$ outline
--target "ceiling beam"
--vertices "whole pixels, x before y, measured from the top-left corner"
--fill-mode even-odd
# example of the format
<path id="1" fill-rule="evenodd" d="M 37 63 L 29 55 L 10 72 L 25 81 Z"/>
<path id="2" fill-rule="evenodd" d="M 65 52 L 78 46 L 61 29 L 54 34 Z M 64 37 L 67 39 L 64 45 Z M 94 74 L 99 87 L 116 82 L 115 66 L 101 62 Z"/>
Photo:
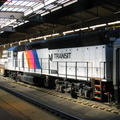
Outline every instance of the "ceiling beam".
<path id="1" fill-rule="evenodd" d="M 117 12 L 111 8 L 108 7 L 104 5 L 101 5 L 103 6 L 99 6 L 105 9 L 114 13 L 115 12 Z"/>
<path id="2" fill-rule="evenodd" d="M 106 0 L 107 4 L 112 5 L 110 6 L 115 6 L 116 8 L 120 8 L 120 4 L 119 0 L 113 1 L 115 0 Z"/>
<path id="3" fill-rule="evenodd" d="M 23 19 L 24 15 L 24 13 L 22 12 L 4 12 L 0 11 L 0 18 L 13 19 Z"/>
<path id="4" fill-rule="evenodd" d="M 84 12 L 92 15 L 96 17 L 101 17 L 97 14 L 86 10 Z"/>
<path id="5" fill-rule="evenodd" d="M 70 16 L 75 18 L 79 20 L 80 22 L 80 20 L 84 20 L 85 19 L 81 16 L 77 16 L 79 15 L 75 16 L 77 15 L 70 15 Z"/>

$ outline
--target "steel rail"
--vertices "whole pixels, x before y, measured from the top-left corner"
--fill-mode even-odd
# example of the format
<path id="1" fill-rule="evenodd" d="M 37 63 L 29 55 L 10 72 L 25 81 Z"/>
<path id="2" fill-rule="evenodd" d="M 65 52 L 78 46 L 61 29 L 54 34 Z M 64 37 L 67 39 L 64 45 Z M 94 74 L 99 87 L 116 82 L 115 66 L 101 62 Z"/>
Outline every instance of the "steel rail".
<path id="1" fill-rule="evenodd" d="M 36 106 L 40 108 L 45 110 L 46 111 L 51 113 L 57 116 L 58 117 L 59 117 L 65 120 L 83 120 L 77 117 L 62 111 L 53 107 L 43 103 L 44 102 L 41 102 L 32 98 L 27 96 L 22 93 L 12 90 L 8 88 L 3 85 L 0 84 L 0 88 L 18 97 Z"/>

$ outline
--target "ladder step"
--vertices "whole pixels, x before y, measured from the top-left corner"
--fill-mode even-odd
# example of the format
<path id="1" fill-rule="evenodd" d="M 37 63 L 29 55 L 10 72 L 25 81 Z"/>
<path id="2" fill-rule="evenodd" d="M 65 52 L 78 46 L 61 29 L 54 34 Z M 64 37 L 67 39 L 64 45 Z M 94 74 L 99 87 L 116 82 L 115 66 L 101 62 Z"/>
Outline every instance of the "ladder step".
<path id="1" fill-rule="evenodd" d="M 101 97 L 94 97 L 94 99 L 102 100 L 101 99 Z"/>
<path id="2" fill-rule="evenodd" d="M 99 93 L 100 95 L 101 91 L 94 91 L 95 93 Z"/>
<path id="3" fill-rule="evenodd" d="M 101 85 L 95 85 L 95 87 L 101 87 Z"/>

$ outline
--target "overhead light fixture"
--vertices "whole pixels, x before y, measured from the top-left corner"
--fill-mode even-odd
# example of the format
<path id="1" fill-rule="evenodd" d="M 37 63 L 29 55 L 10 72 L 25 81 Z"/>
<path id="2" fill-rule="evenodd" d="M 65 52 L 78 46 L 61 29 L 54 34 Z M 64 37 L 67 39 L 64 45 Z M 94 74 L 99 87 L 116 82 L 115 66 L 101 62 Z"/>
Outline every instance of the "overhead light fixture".
<path id="1" fill-rule="evenodd" d="M 56 1 L 57 0 L 49 0 L 45 2 L 45 5 L 51 4 L 52 3 Z"/>
<path id="2" fill-rule="evenodd" d="M 108 24 L 101 24 L 97 25 L 91 26 L 88 28 L 96 28 L 106 26 Z"/>
<path id="3" fill-rule="evenodd" d="M 43 37 L 48 38 L 46 37 L 51 37 L 53 35 L 46 35 Z"/>
<path id="4" fill-rule="evenodd" d="M 30 38 L 29 41 L 35 40 L 37 38 Z"/>
<path id="5" fill-rule="evenodd" d="M 13 28 L 15 28 L 19 25 L 14 25 Z"/>
<path id="6" fill-rule="evenodd" d="M 51 12 L 55 11 L 62 8 L 62 6 L 59 6 L 53 9 L 51 9 Z"/>
<path id="7" fill-rule="evenodd" d="M 29 42 L 32 42 L 32 40 L 29 40 Z"/>
<path id="8" fill-rule="evenodd" d="M 52 34 L 52 36 L 56 36 L 60 34 L 58 33 L 54 33 L 56 34 Z"/>
<path id="9" fill-rule="evenodd" d="M 39 37 L 35 38 L 37 39 L 43 39 L 43 36 Z"/>
<path id="10" fill-rule="evenodd" d="M 74 30 L 75 32 L 80 31 L 80 29 L 76 29 Z"/>
<path id="11" fill-rule="evenodd" d="M 10 43 L 10 47 L 12 47 L 13 43 Z"/>
<path id="12" fill-rule="evenodd" d="M 66 34 L 74 32 L 74 30 L 69 30 L 71 31 L 66 31 L 62 33 L 65 35 L 66 35 Z"/>
<path id="13" fill-rule="evenodd" d="M 71 1 L 67 3 L 64 4 L 64 7 L 72 4 L 78 1 L 79 0 L 75 0 Z"/>
<path id="14" fill-rule="evenodd" d="M 23 22 L 27 23 L 30 21 L 27 20 Z"/>
<path id="15" fill-rule="evenodd" d="M 42 37 L 44 38 L 45 41 L 46 39 L 46 37 Z"/>
<path id="16" fill-rule="evenodd" d="M 0 31 L 0 33 L 3 33 L 5 31 Z"/>
<path id="17" fill-rule="evenodd" d="M 4 49 L 6 46 L 7 45 L 4 45 Z"/>
<path id="18" fill-rule="evenodd" d="M 8 19 L 7 18 L 6 23 L 2 24 L 1 27 L 2 28 L 7 26 L 15 22 L 17 20 L 15 19 Z"/>
<path id="19" fill-rule="evenodd" d="M 118 11 L 113 14 L 119 14 L 120 12 L 120 11 Z"/>
<path id="20" fill-rule="evenodd" d="M 41 14 L 41 16 L 43 16 L 51 12 L 48 11 Z"/>
<path id="21" fill-rule="evenodd" d="M 120 21 L 114 21 L 116 22 L 111 22 L 107 24 L 110 25 L 119 24 L 120 22 Z"/>
<path id="22" fill-rule="evenodd" d="M 58 3 L 64 4 L 65 3 L 71 0 L 59 0 Z"/>
<path id="23" fill-rule="evenodd" d="M 22 22 L 17 25 L 19 26 L 23 24 L 25 23 L 23 22 Z"/>
<path id="24" fill-rule="evenodd" d="M 18 42 L 19 45 L 21 45 L 21 42 Z"/>
<path id="25" fill-rule="evenodd" d="M 86 30 L 90 28 L 87 27 L 83 27 L 85 28 L 80 28 L 80 30 Z"/>

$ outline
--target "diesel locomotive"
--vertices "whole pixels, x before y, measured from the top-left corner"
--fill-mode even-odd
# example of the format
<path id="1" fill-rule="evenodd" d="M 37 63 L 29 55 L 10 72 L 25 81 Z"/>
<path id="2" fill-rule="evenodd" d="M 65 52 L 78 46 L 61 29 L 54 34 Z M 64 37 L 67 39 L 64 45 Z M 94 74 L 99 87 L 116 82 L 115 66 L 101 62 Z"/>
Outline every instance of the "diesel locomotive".
<path id="1" fill-rule="evenodd" d="M 36 42 L 32 42 L 12 47 L 7 51 L 7 57 L 8 61 L 5 64 L 4 76 L 8 76 L 13 79 L 17 81 L 22 81 L 27 83 L 39 85 L 47 87 L 47 88 L 54 87 L 57 91 L 70 93 L 72 97 L 76 98 L 78 97 L 82 97 L 91 99 L 95 99 L 101 101 L 109 101 L 113 100 L 117 103 L 120 103 L 120 48 L 120 44 L 119 31 L 113 30 L 96 30 L 98 31 L 81 32 L 76 34 L 70 35 L 61 36 L 53 38 L 50 38 L 46 40 L 41 40 Z"/>

